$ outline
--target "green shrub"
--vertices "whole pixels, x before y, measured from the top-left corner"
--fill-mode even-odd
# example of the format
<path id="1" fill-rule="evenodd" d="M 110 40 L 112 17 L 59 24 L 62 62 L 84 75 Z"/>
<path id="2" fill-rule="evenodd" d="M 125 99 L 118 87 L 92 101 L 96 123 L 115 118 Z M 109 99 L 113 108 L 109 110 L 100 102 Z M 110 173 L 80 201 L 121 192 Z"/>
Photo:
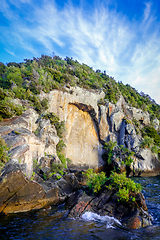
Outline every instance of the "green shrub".
<path id="1" fill-rule="evenodd" d="M 110 142 L 105 142 L 104 147 L 103 145 L 104 149 L 108 150 L 107 151 L 107 155 L 108 155 L 107 161 L 109 165 L 110 164 L 112 163 L 113 152 L 114 148 L 117 144 L 117 142 L 116 142 L 108 141 Z"/>
<path id="2" fill-rule="evenodd" d="M 58 122 L 59 122 L 60 119 L 59 118 L 55 113 L 51 112 L 52 113 L 48 113 L 43 116 L 43 118 L 51 120 L 50 121 L 52 125 L 53 123 L 53 125 Z"/>
<path id="3" fill-rule="evenodd" d="M 154 143 L 154 139 L 149 137 L 150 136 L 145 136 L 144 139 L 140 145 L 141 148 L 150 148 Z"/>
<path id="4" fill-rule="evenodd" d="M 135 182 L 129 178 L 127 178 L 125 173 L 119 174 L 115 172 L 112 172 L 110 176 L 111 183 L 108 188 L 110 189 L 115 188 L 118 190 L 117 194 L 116 194 L 120 199 L 120 201 L 129 201 L 130 194 L 133 193 L 137 193 L 141 191 L 142 189 L 141 185 Z M 131 199 L 134 200 L 134 198 Z"/>
<path id="5" fill-rule="evenodd" d="M 132 162 L 133 164 L 133 159 L 130 157 L 134 156 L 135 153 L 133 151 L 129 151 L 131 152 L 128 152 L 128 155 L 125 159 L 125 165 L 127 166 L 131 166 Z"/>
<path id="6" fill-rule="evenodd" d="M 63 137 L 63 134 L 65 130 L 65 123 L 64 121 L 60 121 L 59 117 L 54 113 L 52 112 L 50 113 L 48 113 L 43 116 L 43 118 L 48 119 L 50 120 L 51 124 L 53 124 L 55 127 L 57 131 L 57 135 L 61 138 Z"/>
<path id="7" fill-rule="evenodd" d="M 35 175 L 35 172 L 33 171 L 32 175 L 30 180 L 33 180 Z"/>
<path id="8" fill-rule="evenodd" d="M 121 163 L 123 166 L 124 162 L 126 166 L 131 166 L 131 165 L 133 161 L 132 156 L 134 156 L 135 152 L 132 151 L 122 145 L 120 145 L 119 148 L 121 151 L 121 156 L 123 156 L 123 161 Z"/>
<path id="9" fill-rule="evenodd" d="M 142 135 L 145 139 L 146 136 L 152 138 L 154 140 L 154 144 L 160 147 L 160 136 L 156 130 L 155 130 L 153 126 L 147 126 L 145 127 L 141 130 L 142 134 Z"/>
<path id="10" fill-rule="evenodd" d="M 156 153 L 156 154 L 160 153 L 160 148 L 157 146 L 152 146 L 151 151 L 153 152 L 151 153 Z"/>
<path id="11" fill-rule="evenodd" d="M 56 146 L 56 151 L 58 152 L 62 152 L 62 151 L 66 145 L 65 144 L 63 140 L 64 139 L 60 139 L 60 140 Z"/>
<path id="12" fill-rule="evenodd" d="M 4 140 L 2 140 L 4 139 L 0 137 L 0 171 L 2 169 L 5 164 L 9 161 L 8 151 L 9 149 Z"/>
<path id="13" fill-rule="evenodd" d="M 58 156 L 61 162 L 65 169 L 66 167 L 67 169 L 67 161 L 65 157 L 61 152 L 57 152 L 57 156 Z"/>
<path id="14" fill-rule="evenodd" d="M 51 171 L 53 174 L 57 174 L 58 173 L 62 175 L 63 175 L 64 171 L 63 173 L 64 165 L 62 164 L 52 163 L 51 166 Z M 51 175 L 50 174 L 50 176 L 51 176 Z"/>
<path id="15" fill-rule="evenodd" d="M 127 124 L 132 124 L 131 118 L 130 120 L 129 117 L 124 117 L 123 119 L 126 123 Z"/>
<path id="16" fill-rule="evenodd" d="M 98 106 L 103 105 L 107 104 L 106 103 L 106 100 L 102 98 L 98 101 L 98 105 L 97 103 Z"/>
<path id="17" fill-rule="evenodd" d="M 87 185 L 91 191 L 92 188 L 93 190 L 93 192 L 96 193 L 100 191 L 102 186 L 104 185 L 107 180 L 107 177 L 106 177 L 104 172 L 98 173 L 96 173 L 92 170 L 94 169 L 88 169 L 84 174 L 86 177 Z"/>
<path id="18" fill-rule="evenodd" d="M 59 122 L 58 122 L 54 124 L 57 131 L 57 135 L 61 138 L 63 137 L 63 134 L 66 129 L 65 126 L 65 122 L 63 121 Z"/>
<path id="19" fill-rule="evenodd" d="M 14 116 L 18 115 L 18 116 L 22 114 L 24 109 L 22 106 L 15 104 L 10 100 L 12 99 L 6 98 L 0 102 L 0 114 L 1 118 L 6 119 L 6 118 L 10 118 Z"/>
<path id="20" fill-rule="evenodd" d="M 93 169 L 88 169 L 84 174 L 84 176 L 86 176 L 87 185 L 91 191 L 92 188 L 94 193 L 98 193 L 107 181 L 110 180 L 109 182 L 110 182 L 109 186 L 105 186 L 110 190 L 113 189 L 117 191 L 116 195 L 118 196 L 120 201 L 124 201 L 126 202 L 130 200 L 135 201 L 135 197 L 132 196 L 133 194 L 138 193 L 142 190 L 142 188 L 140 184 L 136 183 L 132 180 L 129 178 L 127 178 L 125 173 L 119 174 L 115 172 L 112 172 L 109 178 L 109 179 L 106 177 L 104 172 L 99 173 L 95 173 Z"/>
<path id="21" fill-rule="evenodd" d="M 33 95 L 33 100 L 32 100 L 36 111 L 40 114 L 48 109 L 48 99 L 46 99 L 46 98 L 41 101 L 40 100 L 36 95 Z"/>

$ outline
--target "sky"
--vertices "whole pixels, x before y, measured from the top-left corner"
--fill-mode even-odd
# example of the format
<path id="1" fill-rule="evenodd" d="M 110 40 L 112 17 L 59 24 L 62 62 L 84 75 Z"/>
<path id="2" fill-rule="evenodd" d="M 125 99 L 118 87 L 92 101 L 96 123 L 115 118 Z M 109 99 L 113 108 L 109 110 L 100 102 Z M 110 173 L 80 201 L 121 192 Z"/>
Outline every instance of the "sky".
<path id="1" fill-rule="evenodd" d="M 106 72 L 109 76 L 113 76 L 116 81 L 121 81 L 125 84 L 129 84 L 140 92 L 148 94 L 160 105 L 160 7 L 160 0 L 154 0 L 150 1 L 136 0 L 98 0 L 94 1 L 90 0 L 67 0 L 69 1 L 58 0 L 0 0 L 0 61 L 4 63 L 13 62 L 22 62 L 26 58 L 31 59 L 34 57 L 40 57 L 42 54 L 50 56 L 58 55 L 63 58 L 67 56 L 93 67 L 94 70 L 99 69 Z"/>

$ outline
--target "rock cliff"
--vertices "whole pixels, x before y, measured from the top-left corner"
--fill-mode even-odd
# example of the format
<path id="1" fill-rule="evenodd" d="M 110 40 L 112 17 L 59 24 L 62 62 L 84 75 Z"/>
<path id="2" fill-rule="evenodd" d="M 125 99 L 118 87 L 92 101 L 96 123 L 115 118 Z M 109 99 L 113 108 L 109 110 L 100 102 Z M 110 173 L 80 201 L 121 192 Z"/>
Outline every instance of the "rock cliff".
<path id="1" fill-rule="evenodd" d="M 105 94 L 103 91 L 82 89 L 78 87 L 66 87 L 64 91 L 54 90 L 48 93 L 41 92 L 39 97 L 42 100 L 47 97 L 49 104 L 48 112 L 54 112 L 60 119 L 60 120 L 65 122 L 66 130 L 63 134 L 65 145 L 64 153 L 66 157 L 71 159 L 70 167 L 74 167 L 82 169 L 90 167 L 97 169 L 101 167 L 105 164 L 104 159 L 102 159 L 102 153 L 104 153 L 103 144 L 108 141 L 117 142 L 117 144 L 129 149 L 135 153 L 134 158 L 133 156 L 134 161 L 131 166 L 131 170 L 136 174 L 149 175 L 156 175 L 160 173 L 160 166 L 157 155 L 151 152 L 151 150 L 147 148 L 141 149 L 140 145 L 143 140 L 142 135 L 138 132 L 134 123 L 137 121 L 141 128 L 150 124 L 150 117 L 148 113 L 130 106 L 126 103 L 123 97 L 121 96 L 116 104 L 114 104 L 104 99 Z M 33 169 L 33 159 L 35 159 L 39 162 L 44 155 L 54 155 L 58 162 L 58 158 L 56 152 L 56 146 L 59 141 L 56 130 L 53 124 L 51 125 L 50 121 L 45 119 L 38 115 L 36 111 L 30 108 L 20 116 L 4 120 L 0 124 L 0 134 L 10 148 L 10 157 L 19 159 L 24 166 L 26 173 L 31 177 Z M 121 156 L 117 155 L 115 150 L 115 155 L 113 158 L 113 164 L 118 164 L 121 168 Z M 159 121 L 155 118 L 153 122 L 156 130 L 159 129 Z M 117 162 L 116 158 L 120 158 L 120 162 Z M 103 103 L 100 101 L 104 98 Z"/>
<path id="2" fill-rule="evenodd" d="M 40 115 L 30 106 L 21 116 L 3 120 L 0 123 L 0 136 L 5 142 L 9 148 L 9 155 L 10 159 L 1 172 L 0 179 L 0 212 L 5 214 L 9 213 L 27 211 L 41 208 L 50 205 L 59 204 L 63 202 L 67 203 L 71 209 L 70 216 L 75 217 L 77 213 L 76 209 L 82 206 L 82 214 L 84 206 L 88 210 L 98 213 L 109 214 L 120 219 L 126 218 L 132 221 L 130 226 L 123 222 L 127 227 L 136 228 L 143 227 L 151 224 L 151 219 L 147 220 L 144 216 L 143 210 L 135 204 L 128 205 L 127 209 L 123 204 L 116 203 L 113 210 L 111 206 L 115 203 L 115 192 L 110 195 L 106 201 L 107 191 L 98 197 L 88 196 L 79 189 L 84 183 L 82 173 L 73 174 L 73 172 L 90 168 L 98 170 L 107 168 L 111 170 L 116 168 L 119 171 L 126 171 L 128 175 L 156 175 L 160 174 L 160 165 L 157 154 L 153 153 L 150 148 L 142 148 L 141 145 L 144 139 L 141 133 L 141 129 L 146 126 L 150 126 L 150 118 L 149 113 L 129 106 L 121 95 L 116 105 L 103 98 L 105 95 L 103 91 L 84 90 L 77 87 L 66 87 L 64 91 L 54 90 L 48 93 L 41 92 L 39 96 L 41 100 L 48 99 L 49 108 Z M 65 171 L 60 168 L 61 164 L 57 149 L 61 137 L 57 136 L 57 131 L 55 126 L 49 118 L 45 117 L 47 113 L 52 113 L 56 114 L 60 121 L 64 121 L 66 129 L 63 133 L 63 137 L 65 145 L 63 152 L 71 161 Z M 159 128 L 159 121 L 154 118 L 153 125 L 157 132 Z M 105 202 L 104 207 L 96 204 L 97 201 Z M 134 209 L 131 220 L 129 213 L 131 208 Z M 141 200 L 144 200 L 143 196 L 138 194 L 136 201 L 138 201 L 138 195 Z M 86 204 L 84 199 L 81 199 L 81 193 L 87 200 Z M 91 203 L 92 206 L 88 205 L 88 198 Z M 112 147 L 112 150 L 107 144 L 109 143 Z"/>

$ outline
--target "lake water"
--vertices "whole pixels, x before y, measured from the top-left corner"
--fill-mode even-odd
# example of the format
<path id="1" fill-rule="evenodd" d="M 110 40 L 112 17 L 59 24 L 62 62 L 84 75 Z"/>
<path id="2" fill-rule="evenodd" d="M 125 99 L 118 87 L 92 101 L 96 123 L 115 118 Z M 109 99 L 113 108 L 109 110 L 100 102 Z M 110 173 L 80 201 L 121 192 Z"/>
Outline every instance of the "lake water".
<path id="1" fill-rule="evenodd" d="M 9 216 L 0 217 L 0 240 L 7 239 L 22 239 L 48 240 L 59 239 L 59 240 L 66 239 L 77 239 L 92 240 L 96 239 L 115 240 L 131 240 L 140 239 L 145 240 L 156 239 L 160 239 L 160 176 L 156 177 L 144 178 L 135 178 L 134 180 L 141 183 L 143 187 L 143 193 L 145 197 L 149 212 L 153 218 L 153 226 L 138 230 L 131 230 L 127 231 L 117 227 L 114 227 L 114 219 L 106 218 L 105 219 L 97 216 L 84 215 L 84 218 L 79 220 L 75 219 L 71 219 L 67 218 L 67 212 L 64 205 L 62 205 L 57 208 L 54 207 L 33 212 L 15 214 L 7 215 Z"/>

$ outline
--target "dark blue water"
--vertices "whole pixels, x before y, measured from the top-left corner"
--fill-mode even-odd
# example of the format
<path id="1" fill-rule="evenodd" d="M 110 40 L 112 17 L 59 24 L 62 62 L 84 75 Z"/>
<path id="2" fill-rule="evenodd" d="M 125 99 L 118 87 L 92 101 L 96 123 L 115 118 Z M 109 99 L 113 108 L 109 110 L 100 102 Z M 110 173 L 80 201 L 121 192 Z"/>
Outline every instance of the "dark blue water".
<path id="1" fill-rule="evenodd" d="M 145 240 L 156 239 L 160 239 L 160 177 L 152 177 L 148 178 L 138 178 L 134 180 L 141 183 L 143 187 L 143 193 L 145 197 L 149 212 L 154 218 L 153 222 L 153 226 L 138 230 L 132 230 L 128 231 L 117 228 L 106 228 L 108 227 L 107 223 L 103 222 L 87 221 L 81 220 L 67 219 L 67 210 L 65 210 L 65 206 L 63 205 L 58 208 L 54 207 L 33 212 L 13 214 L 6 216 L 0 218 L 0 240 L 7 239 L 34 239 L 38 240 L 69 239 L 82 239 L 89 240 L 96 239 L 119 240 L 130 240 L 141 239 Z"/>

